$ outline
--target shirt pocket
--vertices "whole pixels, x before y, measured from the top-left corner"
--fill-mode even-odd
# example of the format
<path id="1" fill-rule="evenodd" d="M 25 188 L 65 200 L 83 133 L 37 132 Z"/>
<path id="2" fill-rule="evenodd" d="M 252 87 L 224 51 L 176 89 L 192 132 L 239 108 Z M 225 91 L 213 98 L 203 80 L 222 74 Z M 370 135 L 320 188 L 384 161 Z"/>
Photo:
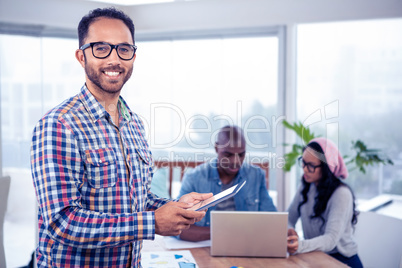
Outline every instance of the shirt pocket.
<path id="1" fill-rule="evenodd" d="M 142 148 L 140 149 L 136 148 L 137 155 L 139 156 L 138 160 L 142 160 L 145 164 L 149 166 L 153 166 L 154 165 L 153 160 L 151 156 L 151 154 L 149 150 Z"/>
<path id="2" fill-rule="evenodd" d="M 94 188 L 103 188 L 115 186 L 117 179 L 117 161 L 116 155 L 113 149 L 109 148 L 100 148 L 102 149 L 88 150 L 85 151 L 86 158 L 87 178 L 89 185 Z"/>
<path id="3" fill-rule="evenodd" d="M 259 207 L 260 201 L 258 197 L 259 196 L 254 195 L 253 196 L 249 196 L 246 198 L 246 202 L 247 208 L 249 211 L 257 211 Z"/>

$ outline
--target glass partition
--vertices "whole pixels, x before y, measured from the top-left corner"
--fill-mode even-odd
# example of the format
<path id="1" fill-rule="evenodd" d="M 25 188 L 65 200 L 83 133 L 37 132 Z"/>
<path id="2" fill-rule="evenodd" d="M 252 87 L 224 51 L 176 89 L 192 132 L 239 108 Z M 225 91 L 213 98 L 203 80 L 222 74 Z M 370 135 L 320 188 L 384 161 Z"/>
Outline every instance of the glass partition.
<path id="1" fill-rule="evenodd" d="M 207 161 L 215 156 L 214 145 L 215 137 L 220 127 L 230 124 L 235 124 L 243 127 L 246 135 L 248 162 L 270 162 L 277 145 L 275 141 L 277 99 L 278 91 L 278 37 L 251 37 L 221 38 L 138 42 L 138 51 L 132 79 L 125 88 L 123 93 L 134 110 L 142 116 L 149 134 L 149 140 L 156 160 L 187 161 Z M 270 171 L 270 190 L 276 190 L 275 170 L 273 167 Z M 179 182 L 173 195 L 178 193 Z"/>

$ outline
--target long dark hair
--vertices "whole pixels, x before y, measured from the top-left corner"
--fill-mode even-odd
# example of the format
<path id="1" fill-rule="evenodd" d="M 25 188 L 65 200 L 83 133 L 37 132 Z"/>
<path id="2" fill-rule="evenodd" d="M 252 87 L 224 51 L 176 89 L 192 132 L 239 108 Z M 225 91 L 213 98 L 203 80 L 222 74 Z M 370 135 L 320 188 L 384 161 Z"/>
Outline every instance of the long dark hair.
<path id="1" fill-rule="evenodd" d="M 354 194 L 352 190 L 347 184 L 343 182 L 338 178 L 334 176 L 330 170 L 326 161 L 319 160 L 321 161 L 322 177 L 319 181 L 317 185 L 317 195 L 315 198 L 314 210 L 312 215 L 309 217 L 314 218 L 320 218 L 323 222 L 321 227 L 323 227 L 325 223 L 325 220 L 322 215 L 327 207 L 328 201 L 332 195 L 335 190 L 340 186 L 344 186 L 348 188 L 351 192 L 353 197 L 353 216 L 351 222 L 354 226 L 357 222 L 358 211 L 356 209 L 355 198 Z M 298 209 L 299 215 L 301 206 L 307 202 L 308 198 L 307 194 L 308 194 L 310 188 L 310 184 L 305 181 L 303 175 L 301 179 L 303 186 L 302 192 L 303 200 L 298 204 Z M 324 155 L 323 150 L 319 144 L 315 142 L 310 142 L 307 146 L 303 148 L 303 153 L 307 147 L 308 147 L 321 154 Z"/>

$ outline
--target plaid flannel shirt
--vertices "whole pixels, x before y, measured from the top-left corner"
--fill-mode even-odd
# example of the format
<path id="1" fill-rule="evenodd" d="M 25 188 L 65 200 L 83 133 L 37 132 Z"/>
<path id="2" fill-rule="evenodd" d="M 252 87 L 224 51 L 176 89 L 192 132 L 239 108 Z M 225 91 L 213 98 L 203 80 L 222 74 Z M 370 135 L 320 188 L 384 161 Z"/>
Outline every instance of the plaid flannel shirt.
<path id="1" fill-rule="evenodd" d="M 144 135 L 144 129 L 141 121 L 137 115 L 129 110 L 123 98 L 119 99 L 120 125 L 118 129 L 112 122 L 111 117 L 84 85 L 79 94 L 67 100 L 49 112 L 39 121 L 34 130 L 31 151 L 31 166 L 34 185 L 39 207 L 38 219 L 39 237 L 39 244 L 36 250 L 38 267 L 140 267 L 140 252 L 143 239 L 155 239 L 155 225 L 154 210 L 170 201 L 157 197 L 150 192 L 150 182 L 153 172 L 153 162 L 151 153 Z"/>

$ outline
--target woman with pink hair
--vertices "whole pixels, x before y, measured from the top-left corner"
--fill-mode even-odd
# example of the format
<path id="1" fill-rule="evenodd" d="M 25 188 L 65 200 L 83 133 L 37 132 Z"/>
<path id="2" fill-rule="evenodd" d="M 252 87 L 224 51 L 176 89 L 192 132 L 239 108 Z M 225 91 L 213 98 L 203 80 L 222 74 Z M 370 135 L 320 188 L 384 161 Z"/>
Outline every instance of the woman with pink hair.
<path id="1" fill-rule="evenodd" d="M 358 212 L 356 211 L 354 194 L 350 187 L 342 181 L 348 176 L 348 171 L 336 145 L 330 140 L 323 138 L 317 138 L 310 141 L 303 150 L 303 155 L 299 159 L 300 166 L 303 168 L 302 182 L 289 208 L 288 253 L 293 254 L 315 251 L 323 251 L 342 262 L 352 267 L 363 267 L 358 254 L 357 244 L 353 237 L 354 227 L 357 222 L 357 218 Z M 298 235 L 294 229 L 299 217 L 301 220 L 304 237 L 304 240 L 299 239 Z"/>

